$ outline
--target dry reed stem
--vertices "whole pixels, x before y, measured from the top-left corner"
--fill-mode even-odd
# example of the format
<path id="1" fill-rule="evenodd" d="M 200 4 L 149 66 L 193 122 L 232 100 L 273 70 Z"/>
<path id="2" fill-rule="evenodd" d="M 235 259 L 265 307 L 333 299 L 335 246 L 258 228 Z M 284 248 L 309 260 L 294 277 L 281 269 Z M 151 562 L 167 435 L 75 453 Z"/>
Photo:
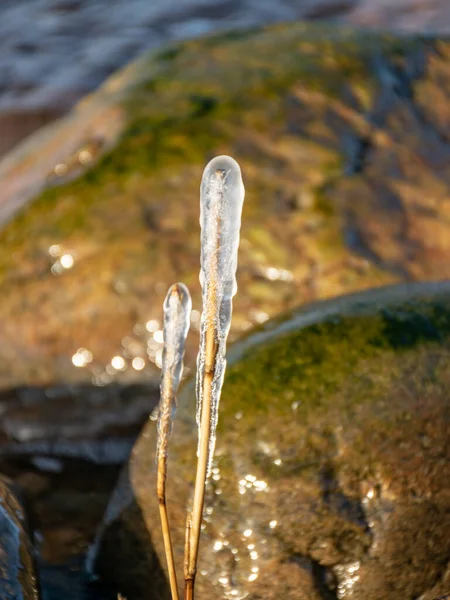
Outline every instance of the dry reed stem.
<path id="1" fill-rule="evenodd" d="M 187 569 L 185 573 L 186 588 L 185 599 L 194 599 L 194 587 L 197 564 L 205 491 L 209 442 L 210 436 L 211 392 L 211 388 L 214 375 L 215 360 L 218 347 L 214 338 L 214 331 L 210 330 L 206 332 L 206 360 L 203 391 L 203 403 L 201 423 L 201 436 L 195 483 L 193 507 L 190 519 L 189 534 L 187 544 L 188 552 Z"/>
<path id="2" fill-rule="evenodd" d="M 179 600 L 177 580 L 173 552 L 173 548 L 171 538 L 166 502 L 166 495 L 165 490 L 166 486 L 167 464 L 167 460 L 165 456 L 158 459 L 157 482 L 157 493 L 158 497 L 160 518 L 163 536 L 164 546 L 167 564 L 172 600 Z"/>
<path id="3" fill-rule="evenodd" d="M 186 582 L 184 600 L 194 600 L 194 579 L 187 579 Z"/>
<path id="4" fill-rule="evenodd" d="M 200 439 L 192 510 L 189 520 L 189 532 L 186 545 L 185 600 L 193 600 L 196 573 L 205 493 L 210 436 L 211 402 L 212 385 L 214 377 L 218 348 L 215 327 L 211 327 L 205 331 L 205 367 L 204 371 L 201 422 L 199 433 Z M 217 323 L 215 311 L 216 304 L 215 300 L 217 285 L 217 259 L 212 266 L 210 277 L 210 295 L 203 310 L 208 310 L 205 320 L 206 323 L 213 324 Z M 219 245 L 219 238 L 217 238 L 217 250 Z"/>

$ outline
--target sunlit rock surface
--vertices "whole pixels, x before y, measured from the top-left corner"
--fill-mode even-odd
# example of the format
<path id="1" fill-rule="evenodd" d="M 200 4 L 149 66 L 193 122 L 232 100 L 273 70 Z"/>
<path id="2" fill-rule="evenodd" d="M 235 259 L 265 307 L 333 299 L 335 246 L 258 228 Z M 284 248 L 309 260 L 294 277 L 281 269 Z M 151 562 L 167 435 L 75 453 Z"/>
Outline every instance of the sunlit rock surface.
<path id="1" fill-rule="evenodd" d="M 198 574 L 198 596 L 203 598 L 306 599 L 396 600 L 406 598 L 429 600 L 449 590 L 450 484 L 449 428 L 450 284 L 401 285 L 312 305 L 270 323 L 232 348 L 221 403 L 217 448 L 212 477 L 208 486 Z M 160 564 L 165 566 L 155 490 L 155 423 L 150 423 L 144 430 L 108 510 L 97 557 L 97 571 L 129 600 L 170 597 Z M 193 487 L 196 447 L 195 400 L 192 383 L 182 392 L 169 453 L 168 502 L 180 580 L 182 576 L 185 513 Z"/>
<path id="2" fill-rule="evenodd" d="M 194 305 L 187 360 L 191 367 L 197 346 L 200 290 L 198 280 L 199 262 L 198 188 L 204 165 L 213 154 L 232 154 L 241 164 L 246 191 L 238 276 L 239 293 L 234 306 L 232 338 L 285 309 L 309 301 L 397 281 L 448 277 L 450 273 L 448 174 L 449 87 L 448 44 L 442 40 L 402 38 L 313 25 L 286 25 L 260 31 L 234 33 L 184 44 L 137 62 L 110 80 L 98 93 L 84 101 L 66 122 L 30 142 L 2 174 L 2 213 L 5 217 L 44 183 L 54 185 L 10 221 L 1 232 L 0 281 L 2 327 L 0 333 L 0 386 L 84 380 L 102 386 L 118 378 L 126 383 L 156 376 L 162 350 L 161 305 L 170 283 L 182 280 L 191 288 Z"/>

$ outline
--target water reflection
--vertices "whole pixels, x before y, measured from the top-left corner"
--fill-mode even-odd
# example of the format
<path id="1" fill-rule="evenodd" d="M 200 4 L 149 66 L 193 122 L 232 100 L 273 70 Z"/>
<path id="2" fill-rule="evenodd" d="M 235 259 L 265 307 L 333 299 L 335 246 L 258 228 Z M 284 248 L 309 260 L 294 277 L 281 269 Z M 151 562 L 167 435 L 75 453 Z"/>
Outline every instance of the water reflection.
<path id="1" fill-rule="evenodd" d="M 117 355 L 112 358 L 111 363 L 112 368 L 117 371 L 124 371 L 127 367 L 127 365 L 123 357 Z"/>
<path id="2" fill-rule="evenodd" d="M 337 565 L 332 569 L 338 580 L 337 595 L 338 599 L 345 598 L 351 594 L 354 586 L 359 579 L 358 573 L 360 566 L 360 561 L 354 561 L 343 565 Z"/>
<path id="3" fill-rule="evenodd" d="M 159 329 L 159 325 L 160 326 L 158 321 L 154 319 L 152 319 L 147 322 L 145 327 L 148 332 L 153 333 Z"/>
<path id="4" fill-rule="evenodd" d="M 67 252 L 63 252 L 62 247 L 58 244 L 52 244 L 48 249 L 49 256 L 50 256 L 52 261 L 51 268 L 51 273 L 56 276 L 61 275 L 65 271 L 71 269 L 74 265 L 75 260 L 73 254 Z"/>
<path id="5" fill-rule="evenodd" d="M 72 255 L 66 253 L 61 256 L 60 260 L 61 266 L 65 269 L 69 269 L 73 267 L 74 263 L 74 259 Z"/>
<path id="6" fill-rule="evenodd" d="M 143 370 L 145 366 L 145 362 L 143 358 L 141 357 L 135 357 L 132 361 L 132 367 L 137 371 Z"/>
<path id="7" fill-rule="evenodd" d="M 76 353 L 72 357 L 72 362 L 74 366 L 80 368 L 84 367 L 93 361 L 93 356 L 91 352 L 85 348 L 79 348 Z"/>

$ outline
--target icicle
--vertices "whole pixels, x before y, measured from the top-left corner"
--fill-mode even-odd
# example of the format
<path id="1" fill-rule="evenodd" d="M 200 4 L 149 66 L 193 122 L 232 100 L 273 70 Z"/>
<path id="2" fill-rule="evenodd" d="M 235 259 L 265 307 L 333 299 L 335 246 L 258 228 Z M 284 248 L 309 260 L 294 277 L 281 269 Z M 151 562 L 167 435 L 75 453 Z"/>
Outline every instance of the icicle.
<path id="1" fill-rule="evenodd" d="M 219 156 L 210 161 L 204 171 L 200 191 L 201 259 L 200 282 L 202 287 L 203 307 L 200 338 L 200 349 L 197 361 L 197 422 L 199 429 L 199 446 L 200 448 L 202 407 L 205 379 L 205 373 L 212 376 L 210 399 L 211 404 L 210 437 L 208 452 L 208 476 L 214 451 L 220 394 L 226 366 L 225 354 L 226 350 L 226 341 L 230 326 L 232 311 L 232 298 L 237 290 L 236 278 L 237 260 L 242 209 L 245 192 L 238 163 L 229 156 Z"/>
<path id="2" fill-rule="evenodd" d="M 164 325 L 163 329 L 164 339 L 164 345 L 163 349 L 159 407 L 157 429 L 157 450 L 156 455 L 157 459 L 167 456 L 168 441 L 172 427 L 172 422 L 176 406 L 176 395 L 182 373 L 185 341 L 189 328 L 191 310 L 192 306 L 190 294 L 186 286 L 180 282 L 171 286 L 164 302 Z"/>

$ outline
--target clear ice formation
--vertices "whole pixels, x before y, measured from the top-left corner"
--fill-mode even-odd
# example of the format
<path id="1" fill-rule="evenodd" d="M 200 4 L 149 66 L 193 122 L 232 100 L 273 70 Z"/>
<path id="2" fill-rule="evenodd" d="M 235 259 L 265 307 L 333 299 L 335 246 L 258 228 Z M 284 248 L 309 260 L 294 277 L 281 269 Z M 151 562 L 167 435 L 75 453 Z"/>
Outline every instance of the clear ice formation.
<path id="1" fill-rule="evenodd" d="M 201 319 L 200 342 L 200 349 L 197 360 L 197 379 L 196 383 L 197 401 L 197 423 L 199 430 L 199 447 L 200 449 L 202 405 L 205 374 L 212 372 L 210 433 L 208 453 L 207 472 L 209 477 L 215 445 L 217 421 L 220 395 L 226 366 L 226 342 L 231 322 L 232 308 L 232 298 L 237 291 L 236 274 L 242 210 L 245 192 L 239 165 L 234 159 L 228 156 L 219 156 L 210 161 L 204 171 L 201 184 L 200 197 L 201 253 L 200 281 L 202 288 L 203 310 Z M 215 358 L 210 365 L 207 347 L 208 333 L 213 335 Z"/>
<path id="2" fill-rule="evenodd" d="M 161 376 L 160 397 L 157 426 L 157 447 L 156 456 L 157 460 L 167 456 L 168 441 L 171 433 L 173 419 L 176 407 L 176 396 L 183 369 L 183 361 L 185 342 L 189 328 L 192 304 L 190 294 L 186 286 L 181 283 L 176 283 L 170 287 L 164 302 L 164 323 L 163 327 L 164 341 Z"/>

